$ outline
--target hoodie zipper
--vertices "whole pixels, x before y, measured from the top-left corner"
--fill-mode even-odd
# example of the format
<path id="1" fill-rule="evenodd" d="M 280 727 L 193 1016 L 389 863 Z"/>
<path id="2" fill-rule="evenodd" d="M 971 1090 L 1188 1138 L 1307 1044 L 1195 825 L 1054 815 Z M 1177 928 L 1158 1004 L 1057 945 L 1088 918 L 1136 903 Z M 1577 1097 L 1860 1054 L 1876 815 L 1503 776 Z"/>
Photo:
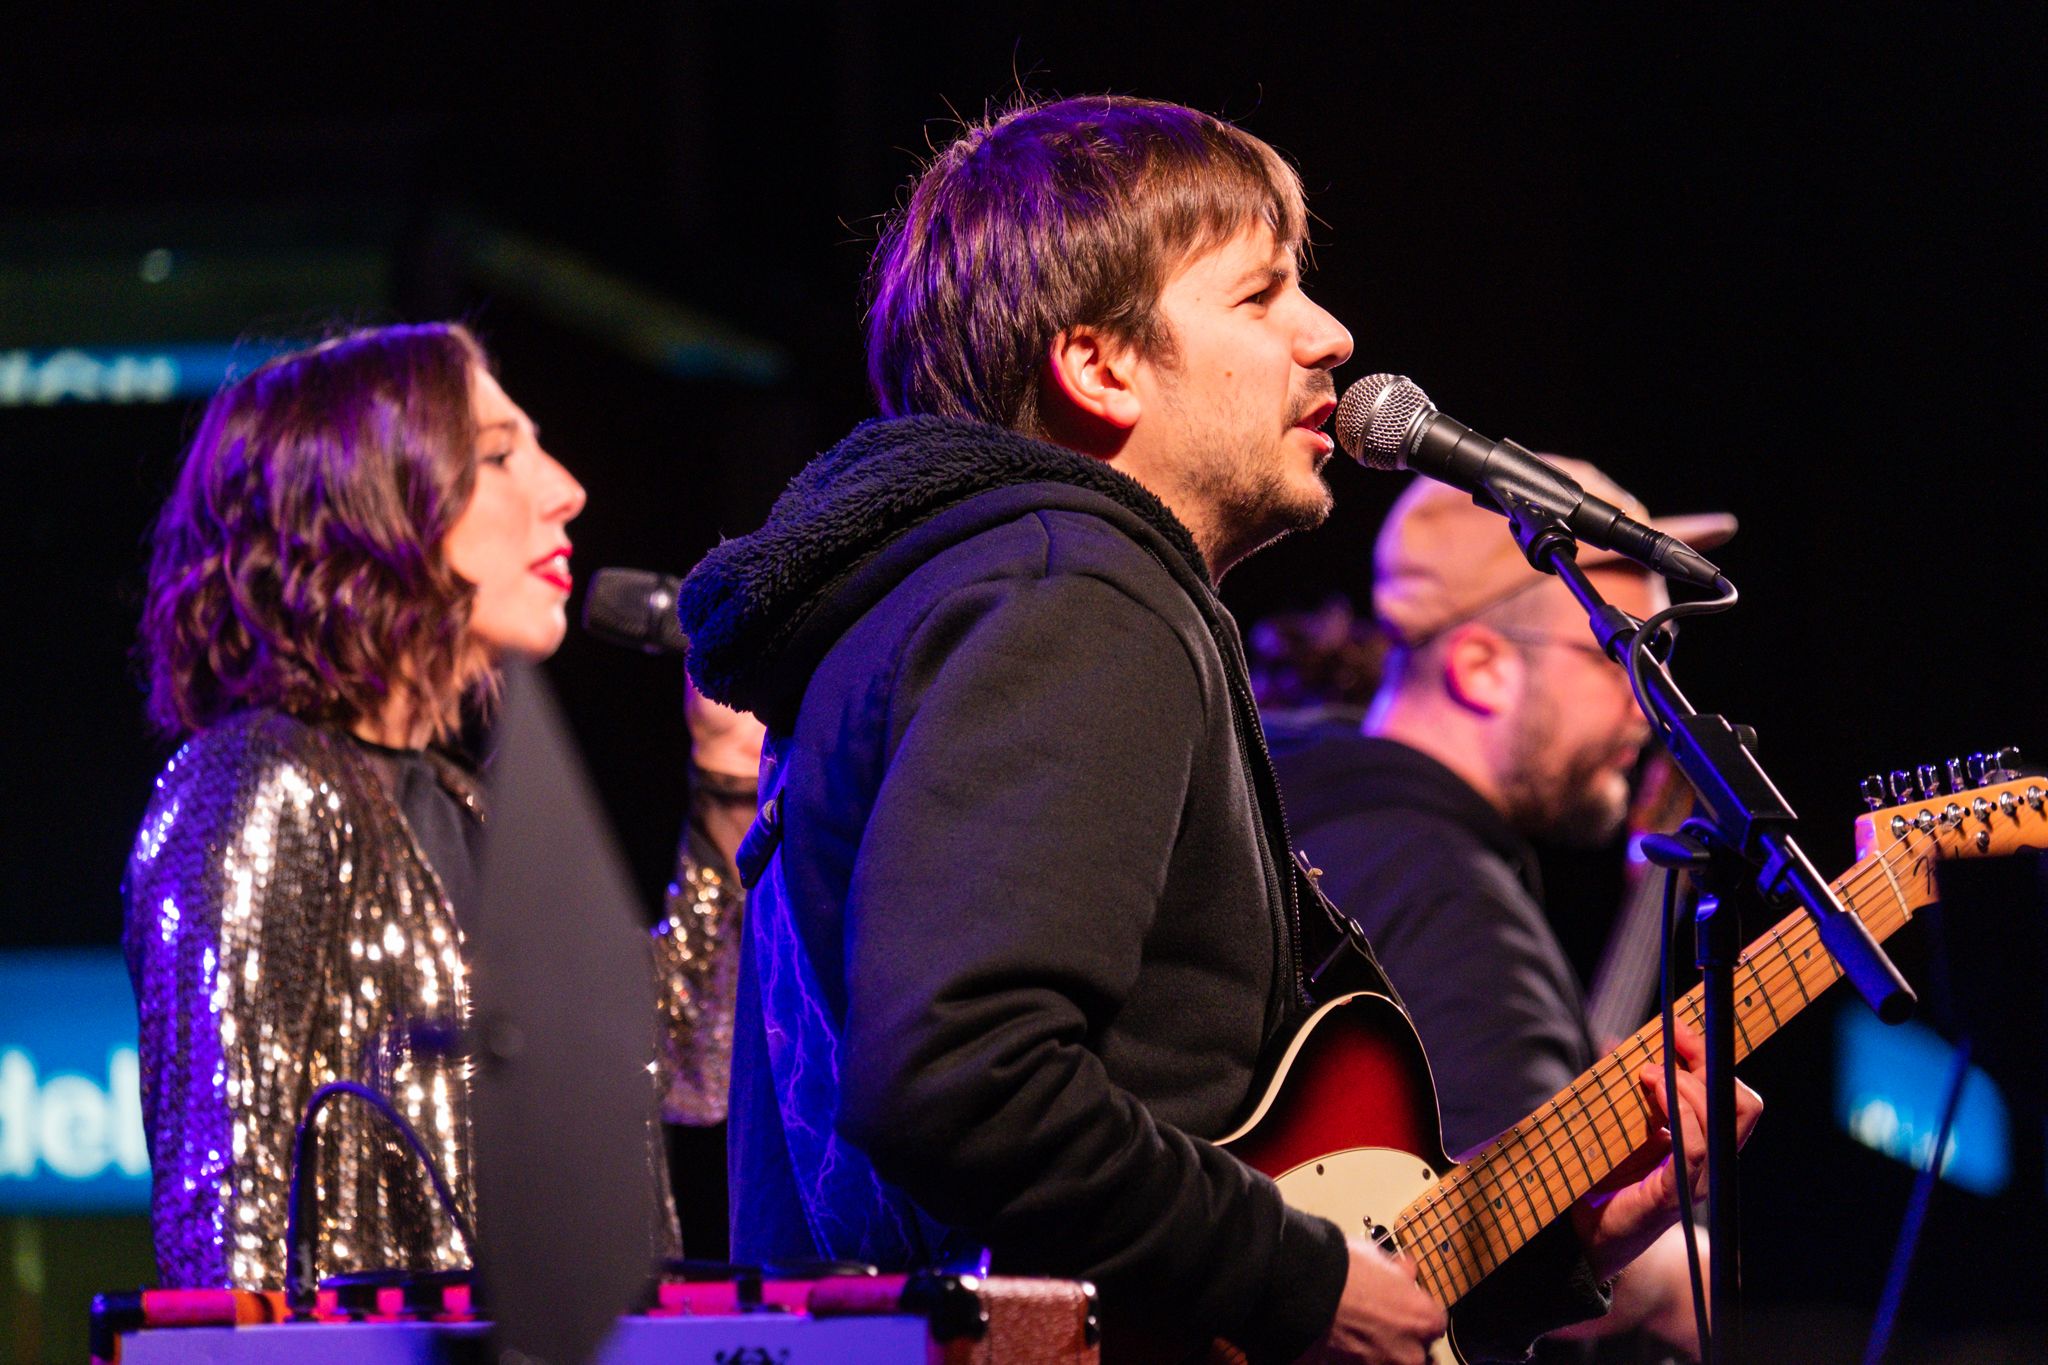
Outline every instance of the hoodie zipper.
<path id="1" fill-rule="evenodd" d="M 1253 787 L 1254 803 L 1261 805 L 1260 779 L 1263 775 L 1283 847 L 1291 852 L 1293 845 L 1285 809 L 1263 730 L 1256 722 L 1255 702 L 1240 658 L 1226 661 L 1234 699 L 1233 719 L 1240 746 L 1240 753 Z M 1291 1006 L 1304 1007 L 1309 999 L 1301 962 L 1301 910 L 1291 862 L 1282 860 L 1271 847 L 1263 811 L 1257 823 L 1260 848 L 1278 880 L 1284 926 L 1281 942 L 1283 979 L 1293 984 Z M 1251 761 L 1255 752 L 1259 763 Z"/>
<path id="2" fill-rule="evenodd" d="M 1270 795 L 1271 813 L 1283 845 L 1291 854 L 1293 846 L 1284 804 L 1263 731 L 1256 721 L 1256 704 L 1250 688 L 1241 646 L 1235 642 L 1235 632 L 1221 628 L 1224 610 L 1207 586 L 1201 594 L 1188 593 L 1207 623 L 1223 660 L 1231 691 L 1233 728 L 1254 800 L 1256 840 L 1264 862 L 1276 879 L 1283 924 L 1275 942 L 1281 959 L 1278 977 L 1292 986 L 1292 994 L 1280 1013 L 1283 1022 L 1287 1008 L 1304 1008 L 1310 1001 L 1301 961 L 1300 901 L 1291 863 L 1282 861 L 1274 851 L 1267 827 L 1266 797 Z M 1153 546 L 1139 544 L 1172 577 L 1178 577 Z"/>

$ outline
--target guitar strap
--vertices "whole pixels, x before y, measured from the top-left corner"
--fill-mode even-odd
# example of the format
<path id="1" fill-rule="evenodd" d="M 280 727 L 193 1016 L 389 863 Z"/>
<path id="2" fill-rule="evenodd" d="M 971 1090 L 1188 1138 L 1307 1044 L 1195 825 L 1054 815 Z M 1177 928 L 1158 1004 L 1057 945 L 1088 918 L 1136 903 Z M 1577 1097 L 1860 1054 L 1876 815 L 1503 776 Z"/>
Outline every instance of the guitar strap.
<path id="1" fill-rule="evenodd" d="M 1406 1007 L 1378 959 L 1362 927 L 1321 891 L 1320 874 L 1304 850 L 1295 850 L 1292 871 L 1301 890 L 1300 904 L 1320 907 L 1320 916 L 1304 915 L 1302 924 L 1306 982 L 1313 1003 L 1318 1006 L 1341 995 L 1363 990 L 1385 996 L 1406 1014 Z"/>

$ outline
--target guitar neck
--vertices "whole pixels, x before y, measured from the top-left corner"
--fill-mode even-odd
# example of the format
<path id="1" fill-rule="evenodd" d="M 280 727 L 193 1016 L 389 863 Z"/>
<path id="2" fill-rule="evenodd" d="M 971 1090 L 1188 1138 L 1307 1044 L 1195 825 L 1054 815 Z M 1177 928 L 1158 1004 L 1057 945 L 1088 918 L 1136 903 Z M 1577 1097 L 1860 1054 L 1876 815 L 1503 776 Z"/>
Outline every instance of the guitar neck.
<path id="1" fill-rule="evenodd" d="M 1533 1114 L 1445 1177 L 1402 1212 L 1393 1229 L 1398 1243 L 1418 1264 L 1418 1281 L 1445 1307 L 1452 1304 L 1638 1150 L 1661 1124 L 1635 1078 L 1644 1066 L 1662 1066 L 1664 1055 L 1661 1020 L 1652 1020 Z M 1822 945 L 1813 918 L 1802 908 L 1746 948 L 1735 970 L 1735 1043 L 1740 1060 L 1837 981 L 1841 973 Z M 1934 838 L 1910 829 L 1888 848 L 1863 859 L 1832 884 L 1837 895 L 1879 941 L 1896 931 L 1918 907 L 1933 900 Z M 1677 1019 L 1697 1029 L 1703 1026 L 1704 992 L 1696 987 L 1675 1004 Z"/>

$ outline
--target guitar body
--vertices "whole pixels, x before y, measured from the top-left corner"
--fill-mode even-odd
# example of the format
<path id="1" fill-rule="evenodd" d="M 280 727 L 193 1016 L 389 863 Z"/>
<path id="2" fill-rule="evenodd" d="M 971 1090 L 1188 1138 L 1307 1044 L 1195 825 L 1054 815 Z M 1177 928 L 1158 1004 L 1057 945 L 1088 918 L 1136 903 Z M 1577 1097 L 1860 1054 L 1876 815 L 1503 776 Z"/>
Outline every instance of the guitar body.
<path id="1" fill-rule="evenodd" d="M 1274 1179 L 1288 1205 L 1330 1219 L 1349 1237 L 1369 1238 L 1389 1250 L 1399 1250 L 1391 1231 L 1399 1214 L 1433 1185 L 1451 1164 L 1443 1154 L 1435 1086 L 1419 1040 L 1407 1015 L 1385 996 L 1364 992 L 1339 997 L 1318 1009 L 1294 1036 L 1250 1119 L 1221 1143 L 1237 1157 Z M 1463 1365 L 1448 1337 L 1432 1347 L 1431 1365 Z"/>
<path id="2" fill-rule="evenodd" d="M 1431 1165 L 1444 1165 L 1436 1090 L 1421 1044 L 1406 1014 L 1387 997 L 1367 991 L 1341 996 L 1319 1008 L 1296 1032 L 1247 1121 L 1219 1142 L 1241 1160 L 1274 1178 L 1329 1153 L 1353 1147 L 1393 1148 L 1427 1157 Z"/>

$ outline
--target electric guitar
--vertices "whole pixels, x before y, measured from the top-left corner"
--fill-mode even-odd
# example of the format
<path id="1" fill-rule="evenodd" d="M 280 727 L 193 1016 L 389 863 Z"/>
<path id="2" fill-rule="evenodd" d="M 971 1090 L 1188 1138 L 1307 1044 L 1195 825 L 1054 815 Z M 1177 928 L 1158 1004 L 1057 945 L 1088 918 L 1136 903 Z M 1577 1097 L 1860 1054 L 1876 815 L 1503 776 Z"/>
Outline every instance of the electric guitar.
<path id="1" fill-rule="evenodd" d="M 1661 1020 L 1646 1024 L 1552 1099 L 1462 1165 L 1442 1155 L 1434 1087 L 1413 1026 L 1385 996 L 1361 991 L 1326 1003 L 1299 1029 L 1250 1118 L 1222 1143 L 1246 1163 L 1274 1178 L 1287 1202 L 1414 1260 L 1419 1285 L 1447 1309 L 1645 1144 L 1659 1123 L 1634 1078 L 1645 1065 L 1663 1065 Z M 1858 819 L 1859 861 L 1832 884 L 1843 903 L 1881 942 L 1935 897 L 1934 864 L 1944 858 L 1989 857 L 2048 846 L 2048 779 L 2016 777 L 1997 784 L 1873 812 Z M 1802 908 L 1746 948 L 1736 969 L 1735 1029 L 1738 1061 L 1811 1003 L 1841 975 Z M 1676 1003 L 1677 1019 L 1702 1029 L 1703 992 L 1697 987 Z M 1432 1365 L 1464 1365 L 1449 1336 L 1432 1348 Z M 1211 1362 L 1243 1358 L 1220 1341 L 1208 1349 Z"/>

